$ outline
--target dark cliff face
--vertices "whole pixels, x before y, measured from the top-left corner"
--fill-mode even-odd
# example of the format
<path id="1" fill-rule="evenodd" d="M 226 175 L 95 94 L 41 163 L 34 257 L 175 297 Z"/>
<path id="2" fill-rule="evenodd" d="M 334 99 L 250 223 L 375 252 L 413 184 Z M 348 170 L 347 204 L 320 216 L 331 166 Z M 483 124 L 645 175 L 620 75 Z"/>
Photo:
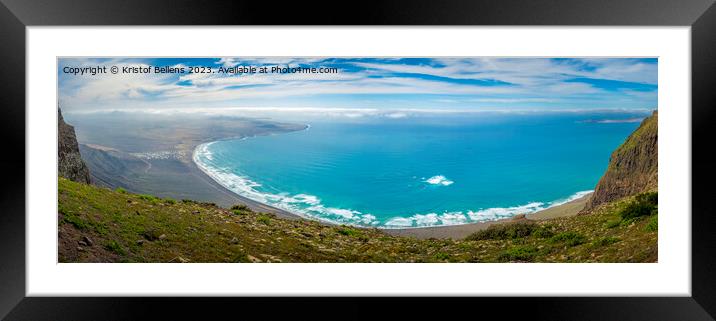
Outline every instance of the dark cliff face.
<path id="1" fill-rule="evenodd" d="M 60 110 L 58 108 L 58 175 L 73 181 L 90 184 L 90 176 L 89 171 L 82 159 L 80 154 L 75 132 L 73 127 L 65 123 Z"/>
<path id="2" fill-rule="evenodd" d="M 617 148 L 612 154 L 608 168 L 604 175 L 600 180 L 582 212 L 587 212 L 601 204 L 616 200 L 624 197 L 648 191 L 656 191 L 658 186 L 657 182 L 658 166 L 658 115 L 656 111 L 651 116 L 644 119 L 638 129 L 633 132 L 622 145 Z"/>

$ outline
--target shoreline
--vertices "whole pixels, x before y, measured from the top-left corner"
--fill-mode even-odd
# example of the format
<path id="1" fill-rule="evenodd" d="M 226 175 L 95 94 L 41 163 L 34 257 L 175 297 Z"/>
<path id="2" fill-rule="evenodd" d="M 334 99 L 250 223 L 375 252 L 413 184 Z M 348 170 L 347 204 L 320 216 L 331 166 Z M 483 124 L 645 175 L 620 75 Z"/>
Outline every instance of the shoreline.
<path id="1" fill-rule="evenodd" d="M 384 233 L 395 236 L 413 237 L 418 239 L 441 238 L 462 239 L 475 232 L 486 229 L 492 225 L 509 223 L 514 222 L 541 221 L 577 215 L 584 206 L 589 197 L 593 193 L 589 193 L 578 198 L 565 203 L 541 210 L 533 213 L 516 215 L 510 218 L 506 218 L 498 220 L 455 225 L 450 225 L 421 227 L 398 229 L 381 229 Z"/>
<path id="2" fill-rule="evenodd" d="M 189 150 L 191 156 L 187 164 L 194 177 L 195 177 L 210 185 L 216 189 L 218 193 L 229 194 L 240 202 L 248 206 L 252 210 L 258 212 L 262 212 L 274 214 L 281 218 L 294 219 L 306 219 L 298 215 L 279 208 L 268 205 L 248 198 L 240 195 L 223 186 L 202 170 L 195 162 L 193 157 L 195 152 L 198 147 L 207 143 L 198 143 Z M 237 139 L 244 139 L 247 137 L 234 137 Z"/>
<path id="3" fill-rule="evenodd" d="M 492 225 L 527 220 L 536 221 L 576 215 L 583 207 L 592 192 L 588 192 L 573 200 L 529 214 L 518 214 L 513 217 L 490 221 L 451 225 L 430 226 L 403 228 L 375 228 L 389 235 L 414 237 L 419 239 L 436 238 L 463 238 L 470 234 L 487 228 Z M 225 187 L 215 180 L 208 174 L 195 162 L 194 156 L 199 146 L 212 142 L 205 142 L 194 145 L 190 150 L 191 156 L 189 161 L 191 170 L 198 174 L 198 177 L 224 193 L 229 193 L 241 202 L 245 203 L 250 208 L 255 211 L 271 213 L 283 218 L 299 220 L 309 220 L 328 225 L 340 225 L 334 222 L 314 218 L 309 218 L 266 204 L 259 202 L 238 194 Z M 356 226 L 358 228 L 371 229 L 371 227 Z M 248 137 L 234 137 L 238 139 L 244 139 Z"/>

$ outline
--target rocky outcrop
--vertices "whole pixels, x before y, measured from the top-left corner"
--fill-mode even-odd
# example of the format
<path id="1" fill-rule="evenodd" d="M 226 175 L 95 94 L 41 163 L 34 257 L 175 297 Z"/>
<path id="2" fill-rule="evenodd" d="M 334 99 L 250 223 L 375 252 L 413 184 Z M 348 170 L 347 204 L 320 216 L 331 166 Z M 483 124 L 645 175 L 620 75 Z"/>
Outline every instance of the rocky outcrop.
<path id="1" fill-rule="evenodd" d="M 78 144 L 76 138 L 74 127 L 65 123 L 60 110 L 58 107 L 58 175 L 73 181 L 90 184 L 90 174 L 88 169 L 81 157 Z"/>
<path id="2" fill-rule="evenodd" d="M 621 146 L 612 153 L 607 171 L 600 180 L 582 212 L 587 213 L 599 205 L 642 192 L 657 190 L 658 158 L 658 114 L 655 110 L 652 115 L 643 120 L 639 128 L 632 133 Z"/>

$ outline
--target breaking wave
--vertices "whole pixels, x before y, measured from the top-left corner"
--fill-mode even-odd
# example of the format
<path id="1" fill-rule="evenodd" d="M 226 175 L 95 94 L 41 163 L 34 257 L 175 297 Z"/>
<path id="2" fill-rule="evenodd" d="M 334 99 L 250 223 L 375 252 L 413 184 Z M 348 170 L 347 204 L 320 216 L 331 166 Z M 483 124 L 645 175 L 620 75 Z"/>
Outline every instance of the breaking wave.
<path id="1" fill-rule="evenodd" d="M 207 143 L 198 146 L 193 153 L 193 161 L 202 171 L 222 186 L 239 195 L 258 202 L 265 204 L 296 214 L 305 218 L 316 219 L 333 223 L 366 226 L 374 226 L 379 224 L 374 215 L 348 209 L 334 208 L 323 205 L 317 196 L 305 194 L 290 195 L 286 193 L 277 194 L 258 191 L 256 188 L 262 185 L 248 178 L 233 173 L 231 169 L 218 167 L 213 164 L 213 155 L 208 147 L 213 143 Z"/>
<path id="2" fill-rule="evenodd" d="M 437 175 L 424 180 L 424 182 L 425 182 L 432 185 L 437 185 L 448 186 L 454 183 L 453 181 L 446 178 L 445 176 L 441 175 Z"/>
<path id="3" fill-rule="evenodd" d="M 385 228 L 400 228 L 423 227 L 450 225 L 456 225 L 480 222 L 492 221 L 509 218 L 513 217 L 520 214 L 530 214 L 567 203 L 583 197 L 593 192 L 592 190 L 578 192 L 566 198 L 547 203 L 539 202 L 531 202 L 523 205 L 511 207 L 499 207 L 483 209 L 474 211 L 470 210 L 465 212 L 461 211 L 438 213 L 416 214 L 409 217 L 395 217 L 388 220 L 385 224 Z"/>
<path id="4" fill-rule="evenodd" d="M 548 203 L 538 202 L 532 202 L 522 205 L 510 207 L 499 207 L 474 210 L 437 213 L 415 214 L 409 217 L 393 217 L 381 222 L 374 215 L 350 209 L 335 208 L 324 205 L 316 195 L 302 194 L 290 195 L 286 193 L 277 194 L 259 191 L 260 184 L 248 178 L 236 174 L 229 168 L 222 168 L 215 165 L 213 155 L 209 148 L 213 142 L 200 145 L 193 152 L 193 161 L 202 171 L 222 186 L 243 197 L 287 211 L 308 219 L 315 219 L 332 223 L 381 228 L 413 228 L 448 225 L 455 225 L 498 220 L 512 217 L 521 214 L 529 214 L 576 200 L 592 192 L 591 190 L 578 192 L 566 198 L 553 201 Z M 427 184 L 446 186 L 451 185 L 452 181 L 441 175 L 437 175 L 425 180 Z"/>

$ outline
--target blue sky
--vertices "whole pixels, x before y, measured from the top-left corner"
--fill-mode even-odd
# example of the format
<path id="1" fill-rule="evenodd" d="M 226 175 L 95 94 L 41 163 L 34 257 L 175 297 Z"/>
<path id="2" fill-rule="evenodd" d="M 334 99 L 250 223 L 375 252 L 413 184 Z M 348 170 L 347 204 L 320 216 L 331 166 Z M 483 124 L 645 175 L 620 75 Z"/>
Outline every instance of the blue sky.
<path id="1" fill-rule="evenodd" d="M 313 108 L 396 110 L 400 109 L 459 110 L 517 110 L 657 109 L 657 58 L 651 58 L 413 58 L 276 58 L 190 58 L 114 59 L 61 58 L 58 67 L 59 104 L 67 112 L 126 110 L 204 110 L 234 108 L 302 109 Z M 339 69 L 338 74 L 154 74 L 78 76 L 64 73 L 63 67 L 110 66 L 209 66 L 213 68 L 247 66 L 334 67 Z"/>

